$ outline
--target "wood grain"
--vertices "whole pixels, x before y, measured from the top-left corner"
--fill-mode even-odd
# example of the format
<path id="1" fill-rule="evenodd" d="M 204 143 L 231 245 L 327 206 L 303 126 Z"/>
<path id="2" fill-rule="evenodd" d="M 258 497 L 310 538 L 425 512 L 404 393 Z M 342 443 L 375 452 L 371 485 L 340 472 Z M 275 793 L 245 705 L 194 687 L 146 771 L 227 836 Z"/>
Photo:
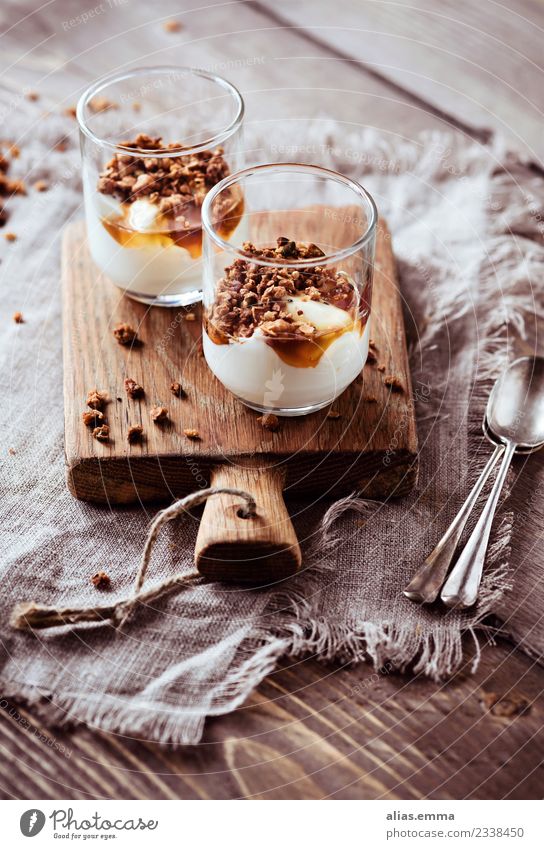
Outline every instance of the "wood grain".
<path id="1" fill-rule="evenodd" d="M 257 507 L 256 515 L 246 518 L 240 513 L 240 499 L 224 493 L 207 500 L 199 527 L 195 550 L 195 562 L 199 572 L 212 580 L 250 582 L 277 581 L 294 574 L 301 566 L 301 553 L 297 538 L 283 499 L 284 473 L 281 468 L 262 470 L 257 463 L 256 468 L 239 468 L 222 465 L 211 469 L 211 486 L 240 488 L 254 495 Z"/>
<path id="2" fill-rule="evenodd" d="M 543 780 L 541 749 L 536 745 L 543 721 L 543 672 L 505 642 L 486 648 L 477 674 L 439 687 L 426 680 L 393 675 L 374 680 L 369 669 L 328 670 L 308 659 L 276 671 L 236 713 L 210 722 L 203 745 L 179 751 L 82 728 L 71 734 L 44 727 L 32 714 L 19 707 L 20 715 L 32 724 L 28 733 L 7 709 L 0 712 L 0 750 L 6 766 L 0 780 L 3 797 L 21 799 L 302 797 L 310 793 L 334 798 L 445 799 L 540 798 Z M 65 0 L 37 8 L 20 1 L 4 3 L 3 84 L 10 109 L 24 85 L 41 93 L 41 102 L 31 106 L 37 116 L 46 108 L 56 113 L 75 102 L 83 87 L 100 73 L 143 64 L 183 63 L 209 67 L 230 78 L 241 90 L 248 107 L 247 124 L 262 120 L 269 136 L 289 125 L 296 143 L 307 122 L 328 116 L 342 122 L 347 131 L 368 126 L 393 137 L 415 139 L 422 129 L 454 129 L 467 123 L 466 102 L 477 84 L 471 115 L 479 128 L 512 122 L 509 116 L 516 110 L 514 129 L 518 143 L 537 150 L 542 141 L 541 116 L 512 97 L 511 85 L 518 82 L 525 96 L 538 106 L 542 94 L 540 53 L 533 55 L 544 22 L 542 1 L 519 0 L 515 10 L 489 2 L 456 4 L 449 15 L 436 5 L 418 4 L 342 2 L 332 26 L 328 26 L 329 4 L 272 4 L 270 10 L 288 14 L 297 28 L 282 27 L 263 5 L 243 3 L 200 8 L 191 0 L 157 0 L 152 4 L 117 5 L 84 26 L 64 28 L 61 23 L 73 17 L 72 4 Z M 542 482 L 542 463 L 534 457 L 534 486 L 524 477 L 510 501 L 526 517 L 514 538 L 512 564 L 527 585 L 534 632 L 542 630 L 536 594 L 530 592 L 542 574 L 541 515 L 534 516 L 534 497 Z M 482 711 L 481 694 L 488 691 L 527 693 L 533 702 L 529 714 L 506 719 Z M 429 25 L 440 23 L 439 40 L 451 49 L 429 70 Z M 503 616 L 521 641 L 528 633 L 527 619 L 510 607 Z M 485 38 L 467 42 L 473 15 L 485 16 Z M 165 34 L 160 21 L 179 15 L 185 29 L 174 37 Z M 469 49 L 475 64 L 459 86 L 459 54 Z M 42 743 L 32 729 L 69 746 L 68 758 Z M 320 162 L 320 150 L 303 146 L 296 152 L 299 160 Z M 355 21 L 375 35 L 353 32 L 353 42 L 338 25 Z M 459 18 L 467 24 L 459 37 Z M 339 59 L 339 50 L 349 55 L 345 62 Z"/>
<path id="3" fill-rule="evenodd" d="M 284 420 L 277 434 L 262 429 L 255 414 L 232 396 L 209 371 L 199 349 L 200 321 L 187 321 L 187 312 L 147 307 L 127 298 L 94 268 L 85 245 L 83 222 L 67 227 L 63 247 L 65 442 L 69 489 L 76 497 L 100 503 L 119 504 L 169 499 L 207 485 L 212 467 L 222 464 L 237 467 L 253 466 L 257 456 L 263 473 L 270 468 L 284 472 L 286 493 L 320 492 L 329 497 L 360 488 L 371 498 L 405 495 L 413 487 L 417 474 L 417 443 L 401 303 L 390 237 L 383 223 L 379 229 L 372 309 L 372 329 L 382 370 L 375 365 L 366 365 L 363 375 L 333 404 L 341 418 L 330 420 L 325 411 L 296 419 Z M 80 420 L 88 391 L 94 388 L 108 393 L 110 400 L 105 410 L 110 428 L 110 442 L 98 442 Z M 118 345 L 111 330 L 118 322 L 126 322 L 138 329 L 140 344 L 132 347 Z M 149 410 L 154 403 L 169 408 L 169 420 L 163 427 L 151 422 Z M 124 378 L 131 377 L 144 387 L 145 398 L 133 400 L 126 397 Z M 143 425 L 145 438 L 141 444 L 128 445 L 127 428 L 136 424 Z M 404 391 L 394 391 L 384 383 L 386 374 L 398 377 Z M 187 395 L 176 399 L 169 390 L 172 381 L 179 380 Z M 197 441 L 187 439 L 182 430 L 196 427 L 201 438 Z"/>
<path id="4" fill-rule="evenodd" d="M 544 767 L 538 742 L 544 719 L 544 701 L 541 672 L 533 662 L 502 642 L 486 649 L 476 675 L 462 673 L 443 686 L 408 675 L 377 673 L 365 665 L 352 669 L 332 669 L 310 660 L 281 665 L 242 706 L 229 715 L 210 720 L 202 743 L 197 746 L 175 748 L 83 728 L 67 731 L 45 728 L 31 711 L 11 704 L 0 712 L 0 753 L 11 764 L 0 776 L 0 792 L 5 798 L 50 799 L 312 799 L 460 799 L 541 798 Z M 527 705 L 525 712 L 500 715 L 504 709 L 523 699 Z M 489 710 L 485 703 L 493 692 L 499 701 L 496 709 Z"/>
<path id="5" fill-rule="evenodd" d="M 301 0 L 295 4 L 287 0 L 258 0 L 257 7 L 268 12 L 279 25 L 300 27 L 300 31 L 317 50 L 328 46 L 349 62 L 384 83 L 389 82 L 408 99 L 417 98 L 428 122 L 430 113 L 441 115 L 455 127 L 482 138 L 489 129 L 498 131 L 517 147 L 533 156 L 542 157 L 544 151 L 540 129 L 544 104 L 544 76 L 540 60 L 542 51 L 541 9 L 530 0 L 517 0 L 513 7 L 488 0 L 478 3 L 467 0 L 433 0 L 357 3 L 352 0 L 340 0 L 333 4 Z"/>

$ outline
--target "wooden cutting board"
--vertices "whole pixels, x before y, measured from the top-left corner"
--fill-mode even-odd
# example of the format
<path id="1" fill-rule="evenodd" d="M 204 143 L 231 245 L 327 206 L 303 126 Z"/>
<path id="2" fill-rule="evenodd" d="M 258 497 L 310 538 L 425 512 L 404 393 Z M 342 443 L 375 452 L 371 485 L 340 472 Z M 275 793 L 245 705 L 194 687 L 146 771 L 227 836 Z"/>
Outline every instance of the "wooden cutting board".
<path id="1" fill-rule="evenodd" d="M 406 495 L 417 479 L 417 441 L 401 304 L 389 232 L 383 222 L 379 227 L 373 295 L 371 336 L 375 343 L 376 362 L 366 365 L 362 374 L 333 405 L 340 418 L 329 418 L 327 409 L 303 418 L 282 419 L 278 433 L 264 430 L 257 420 L 259 414 L 245 407 L 223 388 L 207 367 L 201 352 L 200 308 L 181 310 L 148 307 L 127 298 L 94 267 L 86 245 L 84 221 L 70 224 L 64 233 L 62 263 L 64 338 L 65 449 L 68 487 L 76 498 L 112 506 L 159 501 L 165 502 L 210 485 L 225 485 L 253 491 L 257 499 L 258 517 L 250 520 L 238 517 L 239 499 L 224 495 L 213 496 L 204 508 L 195 557 L 201 571 L 214 577 L 253 580 L 257 571 L 260 577 L 282 577 L 300 566 L 300 550 L 281 494 L 331 498 L 360 489 L 368 498 L 381 499 Z M 110 442 L 99 443 L 82 421 L 88 391 L 94 388 L 107 392 L 110 399 L 105 411 L 110 429 Z M 123 348 L 114 338 L 112 328 L 123 321 L 137 328 L 141 345 Z M 156 403 L 169 408 L 169 422 L 161 427 L 151 422 L 149 410 Z M 123 387 L 126 376 L 144 386 L 145 398 L 129 400 Z M 143 425 L 145 438 L 141 444 L 128 445 L 127 433 L 130 425 Z M 175 398 L 169 387 L 178 380 L 187 394 Z M 199 431 L 199 441 L 190 440 L 182 432 L 189 427 Z M 390 374 L 397 379 L 402 391 L 385 384 Z"/>

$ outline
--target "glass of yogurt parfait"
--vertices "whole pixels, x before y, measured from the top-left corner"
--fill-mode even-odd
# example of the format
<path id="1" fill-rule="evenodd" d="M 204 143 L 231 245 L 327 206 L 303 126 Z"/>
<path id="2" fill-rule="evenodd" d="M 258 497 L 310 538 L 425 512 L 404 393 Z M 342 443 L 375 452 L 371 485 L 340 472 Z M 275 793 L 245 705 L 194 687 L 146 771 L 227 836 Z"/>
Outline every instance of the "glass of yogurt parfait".
<path id="1" fill-rule="evenodd" d="M 241 131 L 244 111 L 241 95 L 228 81 L 202 70 L 180 67 L 151 67 L 105 77 L 92 85 L 82 96 L 77 107 L 82 152 L 84 193 L 88 239 L 91 255 L 97 267 L 130 297 L 148 304 L 166 306 L 182 306 L 201 300 L 202 204 L 208 190 L 243 164 Z M 229 238 L 237 228 L 242 216 L 243 198 L 234 184 L 223 198 L 223 222 L 217 221 L 217 228 L 223 238 Z"/>
<path id="2" fill-rule="evenodd" d="M 340 174 L 317 166 L 284 163 L 256 166 L 228 176 L 209 191 L 201 211 L 204 229 L 203 348 L 208 367 L 226 388 L 252 409 L 282 416 L 306 415 L 331 403 L 359 375 L 367 358 L 377 212 L 373 199 L 361 185 Z M 224 236 L 224 201 L 234 189 L 245 199 L 242 220 L 230 236 Z"/>

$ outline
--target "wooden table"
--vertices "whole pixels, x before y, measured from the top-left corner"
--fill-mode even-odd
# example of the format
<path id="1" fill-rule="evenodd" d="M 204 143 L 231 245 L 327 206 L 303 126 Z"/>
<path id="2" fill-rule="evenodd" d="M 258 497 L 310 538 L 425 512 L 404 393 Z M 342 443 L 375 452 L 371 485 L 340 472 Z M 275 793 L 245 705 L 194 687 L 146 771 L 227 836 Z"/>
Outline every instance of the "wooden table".
<path id="1" fill-rule="evenodd" d="M 541 52 L 544 7 L 541 0 L 516 0 L 512 10 L 491 0 L 431 0 L 384 2 L 353 0 L 268 0 L 208 5 L 190 0 L 161 0 L 150 5 L 112 1 L 85 23 L 76 17 L 90 6 L 58 0 L 42 5 L 33 0 L 9 0 L 2 8 L 3 87 L 18 93 L 23 85 L 38 91 L 51 111 L 72 105 L 84 84 L 97 75 L 126 65 L 182 63 L 213 68 L 240 86 L 248 106 L 248 122 L 292 123 L 294 129 L 309 118 L 328 116 L 346 122 L 346 127 L 372 126 L 394 137 L 412 138 L 423 129 L 447 130 L 485 140 L 491 127 L 538 161 L 544 150 L 541 122 L 544 92 Z M 0 711 L 0 748 L 11 764 L 0 779 L 5 798 L 436 798 L 541 798 L 542 758 L 538 743 L 544 712 L 543 669 L 512 645 L 523 641 L 526 625 L 506 599 L 499 613 L 510 638 L 486 649 L 475 676 L 462 673 L 444 687 L 409 676 L 379 676 L 366 666 L 351 670 L 319 665 L 311 659 L 280 667 L 235 714 L 209 722 L 203 744 L 176 750 L 86 729 L 60 733 L 41 726 L 26 709 L 13 705 Z M 532 533 L 514 532 L 513 546 L 518 578 L 528 582 L 527 606 L 536 634 L 542 634 L 541 617 L 529 590 L 544 572 L 540 542 L 544 516 L 541 502 L 530 503 L 536 523 Z M 536 459 L 512 497 L 513 508 L 527 507 L 530 490 L 544 477 L 544 460 Z M 165 33 L 163 22 L 175 17 L 184 24 L 180 33 Z"/>

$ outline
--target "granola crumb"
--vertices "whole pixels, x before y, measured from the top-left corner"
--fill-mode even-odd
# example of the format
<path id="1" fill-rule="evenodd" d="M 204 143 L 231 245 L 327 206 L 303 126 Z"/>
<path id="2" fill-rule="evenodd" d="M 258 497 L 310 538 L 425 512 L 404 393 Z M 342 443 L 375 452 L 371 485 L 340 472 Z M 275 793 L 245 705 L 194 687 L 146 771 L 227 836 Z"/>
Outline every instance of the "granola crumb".
<path id="1" fill-rule="evenodd" d="M 377 366 L 377 370 L 383 373 L 386 369 L 385 365 L 381 364 Z"/>
<path id="2" fill-rule="evenodd" d="M 125 391 L 130 398 L 137 398 L 142 397 L 145 393 L 143 387 L 131 378 L 125 378 L 124 383 Z"/>
<path id="3" fill-rule="evenodd" d="M 367 354 L 367 358 L 366 362 L 370 365 L 375 365 L 377 362 L 377 357 L 373 350 L 369 349 Z"/>
<path id="4" fill-rule="evenodd" d="M 28 91 L 26 94 L 26 98 L 30 101 L 35 102 L 39 100 L 40 95 L 35 91 Z"/>
<path id="5" fill-rule="evenodd" d="M 369 396 L 364 399 L 364 401 L 367 403 L 377 403 L 377 398 L 374 396 Z"/>
<path id="6" fill-rule="evenodd" d="M 118 104 L 112 101 L 105 97 L 101 96 L 95 96 L 89 103 L 89 107 L 94 114 L 99 113 L 114 109 L 119 109 Z"/>
<path id="7" fill-rule="evenodd" d="M 341 414 L 339 411 L 333 410 L 329 410 L 327 414 L 327 418 L 335 420 L 341 418 Z"/>
<path id="8" fill-rule="evenodd" d="M 126 345 L 133 344 L 138 340 L 137 331 L 130 325 L 126 323 L 122 323 L 113 328 L 113 334 L 120 345 Z"/>
<path id="9" fill-rule="evenodd" d="M 369 347 L 374 349 L 377 350 L 378 350 L 378 348 L 376 344 L 374 339 L 371 338 L 369 341 Z"/>
<path id="10" fill-rule="evenodd" d="M 76 119 L 77 115 L 76 107 L 74 106 L 69 106 L 64 110 L 64 114 L 69 117 L 75 119 Z"/>
<path id="11" fill-rule="evenodd" d="M 184 397 L 186 394 L 181 384 L 177 381 L 173 381 L 170 386 L 170 389 L 173 395 L 179 398 Z"/>
<path id="12" fill-rule="evenodd" d="M 129 427 L 127 434 L 127 438 L 130 445 L 141 441 L 143 436 L 143 427 L 140 425 L 134 425 Z"/>
<path id="13" fill-rule="evenodd" d="M 13 242 L 17 240 L 17 235 L 13 232 L 8 232 L 4 234 L 4 238 L 9 242 Z"/>
<path id="14" fill-rule="evenodd" d="M 394 375 L 389 375 L 384 378 L 384 384 L 388 387 L 394 392 L 403 393 L 404 389 L 403 385 L 399 378 Z"/>
<path id="15" fill-rule="evenodd" d="M 14 456 L 16 455 L 16 451 L 11 446 L 8 450 L 9 455 Z"/>
<path id="16" fill-rule="evenodd" d="M 39 192 L 44 192 L 48 190 L 49 189 L 49 185 L 47 181 L 43 180 L 38 180 L 34 185 L 34 189 Z"/>
<path id="17" fill-rule="evenodd" d="M 15 144 L 11 144 L 9 147 L 8 151 L 10 155 L 13 159 L 18 159 L 20 156 L 20 148 Z"/>
<path id="18" fill-rule="evenodd" d="M 26 195 L 27 193 L 26 185 L 24 181 L 19 179 L 15 179 L 11 180 L 3 175 L 0 181 L 0 194 L 7 195 Z"/>
<path id="19" fill-rule="evenodd" d="M 68 148 L 68 144 L 66 139 L 61 139 L 55 144 L 53 148 L 55 151 L 63 153 L 64 151 L 65 153 Z"/>
<path id="20" fill-rule="evenodd" d="M 13 321 L 18 324 L 26 323 L 23 314 L 18 311 L 13 314 Z"/>
<path id="21" fill-rule="evenodd" d="M 109 426 L 105 424 L 100 426 L 93 429 L 92 435 L 96 440 L 105 442 L 109 440 L 109 433 L 110 429 Z"/>
<path id="22" fill-rule="evenodd" d="M 171 33 L 175 33 L 180 31 L 183 29 L 183 25 L 180 21 L 174 20 L 168 20 L 163 24 L 163 28 L 166 32 Z"/>
<path id="23" fill-rule="evenodd" d="M 139 102 L 135 101 L 132 103 L 132 107 L 133 111 L 138 112 L 141 110 L 141 105 Z"/>
<path id="24" fill-rule="evenodd" d="M 196 440 L 200 440 L 200 435 L 198 430 L 196 429 L 187 428 L 183 430 L 184 435 L 188 438 L 188 439 L 196 441 Z"/>
<path id="25" fill-rule="evenodd" d="M 193 312 L 189 312 L 184 315 L 185 320 L 191 322 L 196 320 L 196 314 Z"/>
<path id="26" fill-rule="evenodd" d="M 97 388 L 89 391 L 87 396 L 86 403 L 91 409 L 102 410 L 107 400 L 107 396 L 106 393 L 98 391 Z"/>
<path id="27" fill-rule="evenodd" d="M 257 420 L 263 428 L 272 432 L 276 432 L 279 428 L 280 424 L 279 419 L 275 414 L 269 413 L 265 413 L 264 415 L 260 416 Z"/>
<path id="28" fill-rule="evenodd" d="M 168 416 L 168 409 L 165 407 L 156 405 L 151 408 L 150 413 L 151 419 L 156 423 L 161 423 L 167 420 Z"/>
<path id="29" fill-rule="evenodd" d="M 82 418 L 84 425 L 90 427 L 90 426 L 97 427 L 100 422 L 104 422 L 104 413 L 97 409 L 82 412 Z"/>
<path id="30" fill-rule="evenodd" d="M 104 571 L 100 571 L 91 577 L 92 584 L 98 589 L 101 590 L 105 590 L 110 588 L 111 584 L 111 580 L 108 574 Z"/>

